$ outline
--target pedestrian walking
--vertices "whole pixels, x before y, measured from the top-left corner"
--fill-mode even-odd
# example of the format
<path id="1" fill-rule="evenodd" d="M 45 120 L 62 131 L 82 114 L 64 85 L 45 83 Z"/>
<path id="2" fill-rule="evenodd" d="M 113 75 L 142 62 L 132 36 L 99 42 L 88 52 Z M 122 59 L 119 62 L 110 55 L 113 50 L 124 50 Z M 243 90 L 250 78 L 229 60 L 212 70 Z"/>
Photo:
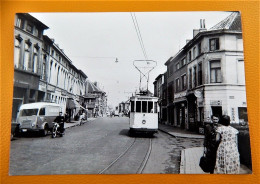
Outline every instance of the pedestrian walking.
<path id="1" fill-rule="evenodd" d="M 220 124 L 216 131 L 217 132 L 216 139 L 221 141 L 217 150 L 217 152 L 216 163 L 214 173 L 219 174 L 239 174 L 240 164 L 238 148 L 237 135 L 239 133 L 238 130 L 230 126 L 230 117 L 226 115 L 223 115 L 220 119 L 219 124 Z"/>
<path id="2" fill-rule="evenodd" d="M 218 127 L 219 117 L 218 115 L 212 115 L 211 118 L 211 122 L 206 125 L 205 128 L 205 133 L 204 146 L 206 149 L 205 151 L 207 160 L 208 160 L 209 173 L 212 174 L 214 173 L 214 171 L 216 160 L 216 154 L 218 147 L 219 143 L 220 142 L 216 140 L 216 131 Z"/>

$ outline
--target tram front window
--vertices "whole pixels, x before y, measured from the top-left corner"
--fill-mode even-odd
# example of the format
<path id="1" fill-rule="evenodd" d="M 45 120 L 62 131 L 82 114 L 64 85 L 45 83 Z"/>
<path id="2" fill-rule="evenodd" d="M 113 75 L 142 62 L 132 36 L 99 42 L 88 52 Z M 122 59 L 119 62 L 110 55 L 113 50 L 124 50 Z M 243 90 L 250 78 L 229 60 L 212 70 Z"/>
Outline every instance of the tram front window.
<path id="1" fill-rule="evenodd" d="M 148 113 L 153 113 L 154 112 L 153 107 L 153 102 L 150 102 L 149 100 L 148 105 Z"/>
<path id="2" fill-rule="evenodd" d="M 136 101 L 136 112 L 141 112 L 141 101 Z"/>
<path id="3" fill-rule="evenodd" d="M 147 101 L 142 101 L 142 111 L 143 113 L 147 113 Z"/>
<path id="4" fill-rule="evenodd" d="M 131 101 L 131 112 L 134 112 L 134 109 L 135 101 Z"/>

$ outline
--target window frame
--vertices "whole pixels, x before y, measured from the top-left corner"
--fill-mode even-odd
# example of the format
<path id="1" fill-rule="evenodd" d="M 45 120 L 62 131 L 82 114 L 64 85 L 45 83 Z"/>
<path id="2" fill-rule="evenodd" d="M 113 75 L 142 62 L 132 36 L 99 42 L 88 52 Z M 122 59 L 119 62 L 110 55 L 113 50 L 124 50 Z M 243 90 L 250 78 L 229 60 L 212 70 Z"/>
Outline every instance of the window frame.
<path id="1" fill-rule="evenodd" d="M 194 66 L 193 69 L 193 77 L 194 79 L 193 82 L 195 88 L 197 85 L 197 66 Z"/>
<path id="2" fill-rule="evenodd" d="M 181 76 L 182 80 L 182 90 L 186 90 L 187 86 L 187 77 L 186 73 Z"/>
<path id="3" fill-rule="evenodd" d="M 210 70 L 210 76 L 209 74 L 210 79 L 210 83 L 218 83 L 222 83 L 221 66 L 221 60 L 211 60 L 209 64 Z M 212 68 L 212 64 L 215 63 L 219 62 L 217 63 L 219 63 L 219 67 L 216 67 Z M 214 78 L 215 76 L 214 80 L 215 78 L 215 82 L 212 80 L 212 72 L 213 70 L 215 74 Z M 220 74 L 220 81 L 218 81 L 218 70 Z"/>
<path id="4" fill-rule="evenodd" d="M 27 23 L 26 27 L 26 31 L 30 33 L 33 33 L 33 25 L 29 23 Z M 29 28 L 30 26 L 31 30 Z"/>
<path id="5" fill-rule="evenodd" d="M 202 85 L 203 81 L 202 78 L 203 71 L 202 73 L 202 62 L 201 62 L 199 63 L 198 64 L 198 85 Z"/>
<path id="6" fill-rule="evenodd" d="M 220 49 L 220 47 L 219 38 L 212 38 L 210 39 L 209 40 L 209 51 L 216 51 Z"/>
<path id="7" fill-rule="evenodd" d="M 202 42 L 198 43 L 198 54 L 199 56 L 202 52 L 201 47 L 201 43 Z"/>
<path id="8" fill-rule="evenodd" d="M 176 78 L 175 81 L 175 92 L 179 92 L 180 90 L 180 78 Z"/>

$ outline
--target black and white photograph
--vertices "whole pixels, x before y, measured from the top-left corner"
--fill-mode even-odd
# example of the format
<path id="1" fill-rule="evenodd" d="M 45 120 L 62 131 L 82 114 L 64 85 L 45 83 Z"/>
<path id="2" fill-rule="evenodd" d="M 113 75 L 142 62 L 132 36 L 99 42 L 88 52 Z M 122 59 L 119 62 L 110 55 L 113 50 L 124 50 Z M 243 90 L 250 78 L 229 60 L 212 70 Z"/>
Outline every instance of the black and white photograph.
<path id="1" fill-rule="evenodd" d="M 35 175 L 99 174 L 252 174 L 252 166 L 245 77 L 244 52 L 241 13 L 237 11 L 191 11 L 187 12 L 110 12 L 16 13 L 14 23 L 14 54 L 13 61 L 14 71 L 10 147 L 9 176 Z"/>

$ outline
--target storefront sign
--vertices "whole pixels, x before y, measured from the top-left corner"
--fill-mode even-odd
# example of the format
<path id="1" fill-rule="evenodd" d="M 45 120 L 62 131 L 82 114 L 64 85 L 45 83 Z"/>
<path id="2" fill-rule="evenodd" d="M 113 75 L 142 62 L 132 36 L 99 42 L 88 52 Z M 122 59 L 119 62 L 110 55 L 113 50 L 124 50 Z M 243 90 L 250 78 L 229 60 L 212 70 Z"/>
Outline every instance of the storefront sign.
<path id="1" fill-rule="evenodd" d="M 46 86 L 44 86 L 41 84 L 40 83 L 38 91 L 39 90 L 40 91 L 44 91 L 45 93 L 46 89 Z"/>
<path id="2" fill-rule="evenodd" d="M 48 85 L 47 90 L 53 92 L 55 91 L 55 87 L 51 86 Z"/>
<path id="3" fill-rule="evenodd" d="M 188 92 L 183 92 L 175 94 L 174 95 L 174 99 L 181 98 L 181 97 L 185 97 L 187 93 Z"/>
<path id="4" fill-rule="evenodd" d="M 223 105 L 222 104 L 222 101 L 220 100 L 211 100 L 210 103 L 210 105 L 219 106 Z"/>

